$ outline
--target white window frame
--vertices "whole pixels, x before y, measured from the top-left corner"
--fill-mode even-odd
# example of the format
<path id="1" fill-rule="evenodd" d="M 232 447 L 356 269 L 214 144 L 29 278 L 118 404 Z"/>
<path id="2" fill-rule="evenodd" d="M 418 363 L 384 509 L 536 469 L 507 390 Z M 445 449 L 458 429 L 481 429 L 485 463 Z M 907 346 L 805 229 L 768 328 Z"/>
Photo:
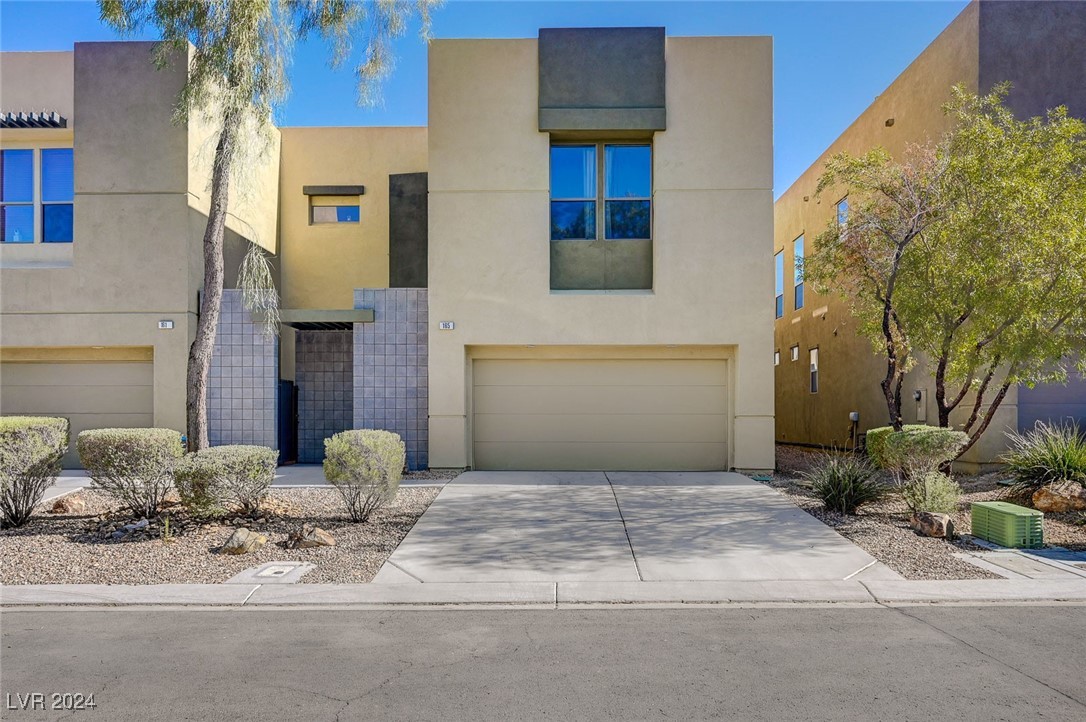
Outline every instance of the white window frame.
<path id="1" fill-rule="evenodd" d="M 813 347 L 809 349 L 810 370 L 809 388 L 810 394 L 816 394 L 819 390 L 819 347 Z"/>
<path id="2" fill-rule="evenodd" d="M 799 345 L 797 344 L 790 347 L 790 357 L 792 362 L 797 362 L 799 358 Z"/>

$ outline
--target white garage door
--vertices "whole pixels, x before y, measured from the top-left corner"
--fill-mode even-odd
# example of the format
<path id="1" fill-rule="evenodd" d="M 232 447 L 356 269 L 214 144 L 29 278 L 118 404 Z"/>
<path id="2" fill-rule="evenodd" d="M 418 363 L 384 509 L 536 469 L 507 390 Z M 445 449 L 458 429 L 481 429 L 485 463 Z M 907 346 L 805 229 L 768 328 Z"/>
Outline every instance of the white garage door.
<path id="1" fill-rule="evenodd" d="M 153 420 L 153 365 L 149 362 L 35 363 L 5 363 L 0 366 L 0 411 L 5 415 L 38 415 L 67 417 L 71 425 L 71 447 L 64 460 L 65 469 L 79 466 L 74 444 L 78 433 L 84 429 L 114 427 L 151 427 Z"/>
<path id="2" fill-rule="evenodd" d="M 573 470 L 716 470 L 726 468 L 728 415 L 726 362 L 721 360 L 474 360 L 473 365 L 473 421 L 474 469 Z"/>

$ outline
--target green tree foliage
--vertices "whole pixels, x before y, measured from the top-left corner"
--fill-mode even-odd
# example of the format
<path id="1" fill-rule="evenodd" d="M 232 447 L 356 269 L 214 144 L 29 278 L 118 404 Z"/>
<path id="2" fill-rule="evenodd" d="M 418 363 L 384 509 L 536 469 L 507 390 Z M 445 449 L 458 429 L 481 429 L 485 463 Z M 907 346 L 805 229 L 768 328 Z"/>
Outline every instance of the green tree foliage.
<path id="1" fill-rule="evenodd" d="M 1043 118 L 1017 119 L 1003 103 L 1010 86 L 1004 85 L 981 97 L 956 86 L 944 111 L 954 120 L 952 128 L 937 144 L 912 147 L 897 161 L 879 148 L 858 158 L 843 153 L 830 159 L 818 190 L 847 188 L 851 207 L 846 228 L 831 224 L 819 237 L 803 271 L 821 291 L 838 291 L 849 303 L 862 331 L 888 361 L 884 387 L 891 427 L 901 430 L 901 378 L 918 356 L 930 361 L 935 383 L 939 427 L 950 427 L 952 412 L 962 409 L 962 428 L 970 437 L 964 453 L 987 428 L 1011 386 L 1063 381 L 1086 350 L 1086 198 L 1086 125 L 1059 106 Z"/>
<path id="2" fill-rule="evenodd" d="M 417 0 L 411 3 L 395 0 L 99 0 L 102 21 L 122 33 L 131 33 L 148 26 L 161 34 L 155 57 L 160 67 L 187 56 L 189 45 L 188 80 L 179 96 L 175 116 L 180 123 L 199 113 L 218 133 L 210 183 L 210 208 L 204 238 L 204 288 L 196 333 L 189 355 L 187 393 L 187 432 L 190 451 L 208 447 L 206 393 L 211 359 L 221 308 L 223 285 L 223 239 L 232 178 L 243 168 L 247 149 L 260 147 L 260 139 L 270 127 L 272 111 L 287 95 L 286 67 L 294 39 L 317 35 L 330 43 L 332 65 L 341 65 L 360 56 L 355 67 L 361 103 L 373 103 L 379 96 L 380 84 L 393 69 L 392 40 L 404 33 L 412 16 L 419 15 L 424 38 L 429 32 L 431 11 L 439 0 Z M 271 302 L 268 277 L 257 263 L 250 260 L 242 277 L 261 282 L 263 290 L 245 295 L 265 314 L 278 305 Z"/>

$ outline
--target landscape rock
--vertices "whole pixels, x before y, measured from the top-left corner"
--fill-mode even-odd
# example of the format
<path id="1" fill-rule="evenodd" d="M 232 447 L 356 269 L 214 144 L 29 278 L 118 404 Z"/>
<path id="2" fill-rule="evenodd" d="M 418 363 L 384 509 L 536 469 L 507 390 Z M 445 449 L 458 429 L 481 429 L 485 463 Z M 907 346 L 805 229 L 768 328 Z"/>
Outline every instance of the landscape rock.
<path id="1" fill-rule="evenodd" d="M 1059 513 L 1073 511 L 1086 511 L 1086 487 L 1074 481 L 1064 481 L 1045 485 L 1032 494 L 1032 503 L 1035 509 L 1050 513 Z"/>
<path id="2" fill-rule="evenodd" d="M 236 529 L 224 545 L 220 548 L 218 553 L 222 554 L 239 555 L 249 553 L 257 550 L 263 546 L 267 541 L 267 537 L 251 531 L 244 527 Z"/>
<path id="3" fill-rule="evenodd" d="M 86 501 L 80 496 L 70 494 L 56 500 L 51 509 L 51 513 L 58 514 L 81 514 L 86 512 Z"/>
<path id="4" fill-rule="evenodd" d="M 330 533 L 320 528 L 309 524 L 304 524 L 301 531 L 297 531 L 290 534 L 288 540 L 288 546 L 297 549 L 301 549 L 325 546 L 335 546 L 335 540 Z"/>
<path id="5" fill-rule="evenodd" d="M 910 526 L 921 535 L 931 537 L 952 539 L 955 535 L 952 517 L 946 513 L 918 512 L 910 518 Z"/>

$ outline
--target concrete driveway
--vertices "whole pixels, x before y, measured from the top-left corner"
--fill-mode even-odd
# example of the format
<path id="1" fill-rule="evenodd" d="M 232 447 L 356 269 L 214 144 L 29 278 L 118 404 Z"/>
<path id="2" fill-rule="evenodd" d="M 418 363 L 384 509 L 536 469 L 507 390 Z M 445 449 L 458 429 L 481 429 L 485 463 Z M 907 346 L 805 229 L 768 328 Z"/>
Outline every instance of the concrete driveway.
<path id="1" fill-rule="evenodd" d="M 374 579 L 375 583 L 581 581 L 610 582 L 648 581 L 837 580 L 849 578 L 901 578 L 868 554 L 792 504 L 776 491 L 737 473 L 572 472 L 466 472 L 447 484 Z"/>

